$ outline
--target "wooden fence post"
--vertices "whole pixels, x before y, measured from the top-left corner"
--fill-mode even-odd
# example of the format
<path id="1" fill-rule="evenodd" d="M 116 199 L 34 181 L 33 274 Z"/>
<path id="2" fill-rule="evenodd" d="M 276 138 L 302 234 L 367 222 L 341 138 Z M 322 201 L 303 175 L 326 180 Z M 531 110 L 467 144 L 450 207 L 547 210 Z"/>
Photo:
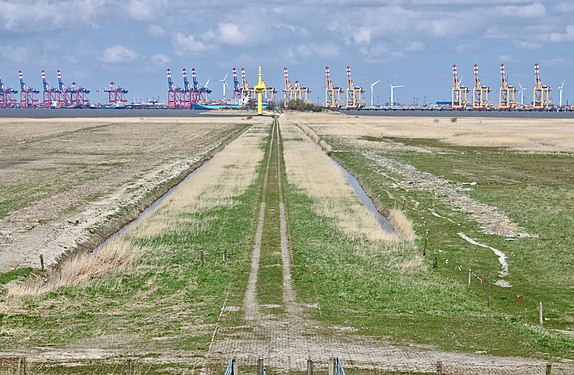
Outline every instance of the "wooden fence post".
<path id="1" fill-rule="evenodd" d="M 22 357 L 21 356 L 18 360 L 17 374 L 20 375 L 26 375 L 27 371 L 26 367 L 26 359 Z"/>
<path id="2" fill-rule="evenodd" d="M 469 267 L 468 278 L 468 283 L 469 287 L 471 283 L 471 276 L 472 272 L 470 268 Z"/>
<path id="3" fill-rule="evenodd" d="M 201 250 L 200 253 L 200 264 L 203 265 L 204 265 L 205 259 L 205 257 L 204 250 Z"/>
<path id="4" fill-rule="evenodd" d="M 41 271 L 44 271 L 45 270 L 44 263 L 44 259 L 42 254 L 41 253 L 39 257 L 40 259 L 40 265 Z"/>
<path id="5" fill-rule="evenodd" d="M 437 365 L 436 372 L 437 375 L 442 375 L 443 373 L 443 366 L 442 361 L 437 361 Z"/>
<path id="6" fill-rule="evenodd" d="M 330 361 L 328 374 L 331 375 L 335 375 L 336 363 L 336 358 L 332 358 Z"/>
<path id="7" fill-rule="evenodd" d="M 491 286 L 489 282 L 488 285 L 488 292 L 487 303 L 487 307 L 491 307 Z"/>
<path id="8" fill-rule="evenodd" d="M 223 253 L 223 261 L 226 265 L 228 261 L 228 252 L 226 248 Z"/>
<path id="9" fill-rule="evenodd" d="M 552 363 L 550 362 L 548 362 L 546 366 L 546 375 L 551 375 L 552 369 Z"/>
<path id="10" fill-rule="evenodd" d="M 539 323 L 542 327 L 543 323 L 543 305 L 541 301 L 539 304 Z"/>
<path id="11" fill-rule="evenodd" d="M 311 358 L 310 357 L 307 361 L 307 375 L 313 375 L 313 362 Z"/>
<path id="12" fill-rule="evenodd" d="M 126 375 L 132 375 L 132 368 L 133 362 L 132 364 L 132 359 L 127 359 L 126 362 Z"/>

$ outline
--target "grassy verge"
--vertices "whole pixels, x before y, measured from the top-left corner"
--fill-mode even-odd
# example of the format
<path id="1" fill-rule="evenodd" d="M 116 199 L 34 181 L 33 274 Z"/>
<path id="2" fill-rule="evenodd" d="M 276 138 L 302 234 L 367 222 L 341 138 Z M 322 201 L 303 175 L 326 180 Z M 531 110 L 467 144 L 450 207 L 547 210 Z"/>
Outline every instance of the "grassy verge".
<path id="1" fill-rule="evenodd" d="M 260 269 L 258 274 L 257 289 L 258 302 L 263 305 L 281 305 L 282 301 L 282 282 L 283 278 L 281 252 L 280 223 L 279 203 L 280 199 L 279 191 L 278 174 L 281 173 L 278 159 L 279 135 L 277 124 L 274 124 L 270 130 L 275 134 L 271 137 L 272 141 L 267 147 L 265 160 L 269 161 L 267 167 L 267 183 L 265 187 L 261 187 L 263 196 L 262 199 L 265 203 L 265 219 L 261 246 Z M 282 308 L 276 307 L 273 311 L 282 311 Z"/>
<path id="2" fill-rule="evenodd" d="M 539 234 L 539 238 L 526 238 L 513 241 L 483 234 L 477 223 L 468 220 L 467 215 L 450 207 L 438 197 L 424 191 L 399 189 L 392 181 L 374 172 L 382 167 L 362 156 L 362 150 L 332 138 L 327 140 L 336 150 L 335 155 L 372 192 L 387 206 L 401 205 L 415 224 L 418 239 L 414 245 L 405 243 L 380 248 L 364 242 L 353 241 L 339 232 L 333 223 L 311 211 L 312 201 L 292 186 L 288 187 L 291 237 L 295 261 L 294 278 L 299 295 L 306 303 L 319 302 L 321 309 L 314 318 L 330 323 L 356 327 L 363 334 L 385 336 L 399 343 L 413 342 L 432 345 L 448 351 L 486 352 L 493 355 L 574 358 L 574 340 L 554 329 L 573 330 L 571 288 L 574 284 L 571 275 L 573 255 L 567 252 L 569 233 L 572 233 L 571 200 L 564 202 L 572 193 L 572 175 L 564 174 L 570 155 L 543 156 L 541 164 L 529 162 L 534 156 L 493 149 L 453 149 L 446 155 L 442 153 L 422 154 L 403 151 L 384 152 L 385 156 L 408 162 L 420 169 L 456 182 L 478 181 L 478 186 L 468 194 L 476 200 L 498 207 L 529 232 Z M 481 242 L 502 250 L 509 256 L 511 288 L 491 287 L 492 307 L 487 308 L 487 285 L 497 279 L 500 268 L 497 257 L 489 250 L 471 245 L 458 236 L 460 231 Z M 412 272 L 398 265 L 413 251 L 422 253 L 426 230 L 432 247 L 421 271 Z M 537 305 L 542 300 L 547 308 L 544 329 L 537 326 Z M 432 216 L 429 207 L 454 222 Z M 468 286 L 468 268 L 473 270 L 472 285 Z M 435 270 L 433 252 L 437 254 L 437 266 Z M 440 144 L 442 150 L 450 146 Z"/>

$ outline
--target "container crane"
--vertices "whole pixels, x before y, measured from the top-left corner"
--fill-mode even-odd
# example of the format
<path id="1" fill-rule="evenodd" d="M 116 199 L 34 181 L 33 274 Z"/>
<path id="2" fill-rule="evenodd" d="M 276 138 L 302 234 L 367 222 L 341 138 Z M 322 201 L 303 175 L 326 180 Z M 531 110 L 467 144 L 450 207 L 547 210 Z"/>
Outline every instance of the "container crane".
<path id="1" fill-rule="evenodd" d="M 172 80 L 171 70 L 168 67 L 167 71 L 168 87 L 168 108 L 179 108 L 181 104 L 180 104 L 182 99 L 183 93 L 182 89 L 177 86 Z"/>
<path id="2" fill-rule="evenodd" d="M 70 107 L 79 108 L 85 107 L 85 106 L 89 105 L 89 99 L 85 96 L 91 92 L 87 89 L 80 86 L 75 82 L 71 82 L 73 83 L 67 88 L 67 92 L 69 93 L 69 97 L 70 101 L 69 103 Z"/>
<path id="3" fill-rule="evenodd" d="M 233 83 L 232 102 L 235 103 L 239 102 L 242 98 L 242 87 L 239 81 L 236 68 L 234 67 L 232 70 Z"/>
<path id="4" fill-rule="evenodd" d="M 26 85 L 23 78 L 23 74 L 21 70 L 19 72 L 20 87 L 21 85 L 20 96 L 20 107 L 23 108 L 31 107 L 35 107 L 38 100 L 35 95 L 39 93 L 39 91 Z"/>
<path id="5" fill-rule="evenodd" d="M 540 74 L 539 64 L 534 64 L 535 80 L 535 86 L 533 90 L 533 108 L 536 110 L 548 110 L 551 99 L 549 98 L 549 94 L 551 90 L 549 86 L 543 84 Z"/>
<path id="6" fill-rule="evenodd" d="M 499 96 L 499 109 L 504 110 L 512 110 L 516 108 L 517 103 L 515 99 L 516 89 L 514 86 L 508 84 L 507 75 L 505 69 L 505 65 L 501 63 L 500 68 L 501 80 L 501 84 Z"/>
<path id="7" fill-rule="evenodd" d="M 325 70 L 326 78 L 325 101 L 325 107 L 332 108 L 337 108 L 341 107 L 341 96 L 344 91 L 341 87 L 335 87 L 331 79 L 330 70 L 329 66 L 326 66 Z"/>
<path id="8" fill-rule="evenodd" d="M 45 71 L 42 69 L 41 74 L 43 86 L 42 99 L 42 107 L 46 108 L 50 108 L 56 106 L 58 106 L 59 102 L 60 95 L 60 91 L 58 88 L 54 88 L 49 85 L 47 81 Z"/>
<path id="9" fill-rule="evenodd" d="M 251 98 L 251 91 L 252 91 L 246 77 L 246 70 L 242 66 L 241 71 L 241 76 L 242 80 L 241 85 L 241 98 L 243 102 L 243 104 L 247 104 L 247 103 Z"/>
<path id="10" fill-rule="evenodd" d="M 365 102 L 364 97 L 365 90 L 361 87 L 355 85 L 352 79 L 351 70 L 351 66 L 346 66 L 347 83 L 348 85 L 346 91 L 346 103 L 345 107 L 348 109 L 358 109 L 364 106 Z"/>
<path id="11" fill-rule="evenodd" d="M 473 100 L 472 105 L 473 109 L 481 110 L 484 109 L 488 109 L 489 105 L 489 94 L 491 91 L 490 87 L 483 85 L 479 77 L 478 65 L 474 63 L 474 77 Z"/>
<path id="12" fill-rule="evenodd" d="M 452 109 L 460 110 L 461 109 L 466 109 L 467 105 L 467 95 L 470 91 L 468 87 L 462 85 L 458 77 L 458 72 L 456 63 L 452 67 L 453 77 L 452 100 Z"/>
<path id="13" fill-rule="evenodd" d="M 16 98 L 13 95 L 19 92 L 15 90 L 6 86 L 5 85 L 2 81 L 1 76 L 0 79 L 0 108 L 6 108 L 15 106 L 16 102 Z"/>
<path id="14" fill-rule="evenodd" d="M 309 103 L 308 96 L 312 91 L 307 87 L 302 86 L 298 80 L 291 84 L 289 79 L 287 67 L 284 67 L 284 77 L 285 87 L 283 90 L 284 98 L 284 105 L 287 106 L 289 102 L 299 100 L 303 101 L 305 103 Z"/>
<path id="15" fill-rule="evenodd" d="M 59 108 L 67 106 L 70 101 L 68 97 L 68 93 L 66 89 L 66 87 L 63 81 L 61 71 L 57 69 L 58 89 L 58 94 L 57 105 Z"/>
<path id="16" fill-rule="evenodd" d="M 194 91 L 192 86 L 188 79 L 187 72 L 186 68 L 183 68 L 182 71 L 183 80 L 184 84 L 183 91 L 181 92 L 180 99 L 178 106 L 179 107 L 187 109 L 191 109 L 194 101 Z"/>
<path id="17" fill-rule="evenodd" d="M 100 92 L 104 92 L 108 93 L 108 102 L 112 105 L 117 107 L 124 106 L 127 101 L 123 95 L 128 93 L 128 90 L 118 87 L 112 80 L 107 87 L 97 91 Z"/>
<path id="18" fill-rule="evenodd" d="M 202 85 L 198 82 L 195 68 L 192 68 L 192 77 L 193 87 L 194 99 L 192 103 L 200 102 L 204 103 L 207 102 L 207 95 L 211 93 L 213 91 L 209 89 L 208 90 L 207 85 L 205 86 L 200 86 Z"/>

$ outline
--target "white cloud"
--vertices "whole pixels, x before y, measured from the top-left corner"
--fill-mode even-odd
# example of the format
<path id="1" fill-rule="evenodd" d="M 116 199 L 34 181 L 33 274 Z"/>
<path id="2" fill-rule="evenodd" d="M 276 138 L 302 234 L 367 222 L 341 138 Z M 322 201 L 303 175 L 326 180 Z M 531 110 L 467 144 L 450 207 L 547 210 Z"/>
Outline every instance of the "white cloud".
<path id="1" fill-rule="evenodd" d="M 128 48 L 121 45 L 115 45 L 104 50 L 101 60 L 106 63 L 110 64 L 114 64 L 131 62 L 137 59 L 138 55 L 134 50 Z"/>
<path id="2" fill-rule="evenodd" d="M 547 40 L 551 42 L 574 42 L 574 25 L 569 25 L 568 27 L 567 25 L 565 32 L 560 33 L 556 32 L 547 34 L 545 38 Z"/>
<path id="3" fill-rule="evenodd" d="M 560 68 L 567 68 L 572 66 L 572 60 L 563 58 L 553 58 L 551 59 L 546 59 L 541 61 L 541 66 L 544 67 L 550 67 L 555 68 L 553 67 Z"/>
<path id="4" fill-rule="evenodd" d="M 178 55 L 193 54 L 203 53 L 208 51 L 214 49 L 214 45 L 206 43 L 197 39 L 194 35 L 188 34 L 188 35 L 178 32 L 173 36 L 172 42 L 175 48 Z"/>
<path id="5" fill-rule="evenodd" d="M 218 25 L 219 39 L 222 43 L 230 45 L 235 45 L 240 46 L 249 43 L 247 37 L 243 33 L 239 24 L 235 23 L 219 23 Z"/>
<path id="6" fill-rule="evenodd" d="M 151 57 L 151 62 L 156 65 L 161 66 L 165 66 L 171 62 L 171 60 L 168 55 L 162 54 L 156 54 Z"/>
<path id="7" fill-rule="evenodd" d="M 128 15 L 134 19 L 140 21 L 147 21 L 152 20 L 157 18 L 164 13 L 167 8 L 168 2 L 165 0 L 130 0 L 123 6 L 126 10 Z"/>
<path id="8" fill-rule="evenodd" d="M 164 28 L 156 24 L 151 24 L 148 26 L 148 30 L 149 34 L 156 36 L 161 36 L 165 35 L 165 31 Z"/>
<path id="9" fill-rule="evenodd" d="M 4 58 L 17 63 L 22 63 L 27 62 L 30 56 L 30 52 L 28 48 L 21 46 L 15 47 L 7 46 L 3 46 L 1 50 L 0 49 L 0 53 Z"/>

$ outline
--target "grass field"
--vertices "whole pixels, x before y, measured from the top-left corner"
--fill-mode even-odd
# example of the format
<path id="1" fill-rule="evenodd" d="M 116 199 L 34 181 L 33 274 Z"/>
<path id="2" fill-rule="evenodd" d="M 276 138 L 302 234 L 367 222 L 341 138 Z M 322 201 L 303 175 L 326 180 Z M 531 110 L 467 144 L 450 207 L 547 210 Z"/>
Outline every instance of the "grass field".
<path id="1" fill-rule="evenodd" d="M 378 347 L 414 356 L 437 351 L 448 364 L 449 352 L 549 360 L 574 359 L 573 254 L 568 251 L 573 230 L 574 194 L 574 142 L 567 136 L 544 139 L 544 124 L 516 124 L 506 118 L 497 130 L 493 119 L 455 121 L 401 118 L 398 125 L 388 118 L 381 120 L 339 116 L 290 114 L 279 117 L 280 129 L 271 135 L 268 118 L 251 128 L 215 156 L 153 210 L 94 256 L 81 257 L 63 265 L 60 271 L 40 274 L 27 267 L 0 275 L 0 355 L 47 352 L 93 371 L 95 364 L 86 363 L 86 357 L 137 358 L 150 373 L 203 370 L 218 373 L 224 370 L 226 350 L 255 359 L 263 353 L 291 357 L 302 351 L 320 362 L 322 355 L 344 349 L 351 357 L 364 350 L 369 360 L 348 358 L 353 373 L 402 373 L 372 368 L 373 364 L 386 362 Z M 354 174 L 384 213 L 395 216 L 395 233 L 386 233 L 358 200 L 343 175 L 324 150 Z M 262 312 L 251 323 L 245 319 L 245 302 L 260 205 L 265 202 L 256 296 Z M 287 304 L 281 242 L 279 204 L 284 201 L 287 206 L 289 253 L 297 306 Z M 517 127 L 526 127 L 528 135 L 505 140 Z M 543 302 L 545 319 L 542 328 L 538 323 L 538 302 Z M 227 131 L 237 135 L 246 125 L 229 126 Z M 243 362 L 244 373 L 254 372 L 251 362 Z M 527 152 L 528 143 L 536 145 L 537 152 Z M 291 348 L 276 340 L 284 336 Z M 313 344 L 310 336 L 318 336 L 320 344 Z M 560 123 L 550 133 L 560 134 Z M 491 306 L 486 306 L 490 286 Z M 269 369 L 286 372 L 283 366 Z M 229 262 L 222 262 L 226 250 Z M 203 250 L 205 265 L 199 261 Z M 428 130 L 436 125 L 441 132 Z"/>
<path id="2" fill-rule="evenodd" d="M 430 245 L 423 271 L 410 273 L 388 267 L 401 253 L 374 253 L 367 259 L 348 257 L 355 247 L 353 243 L 332 239 L 333 224 L 326 228 L 324 220 L 305 211 L 310 203 L 306 197 L 294 190 L 292 212 L 302 215 L 291 223 L 301 223 L 302 239 L 314 234 L 314 244 L 292 238 L 306 254 L 300 263 L 313 270 L 305 274 L 324 274 L 308 280 L 302 274 L 300 290 L 308 290 L 307 285 L 323 288 L 314 293 L 326 300 L 338 300 L 327 309 L 323 304 L 321 319 L 359 327 L 366 333 L 387 336 L 399 341 L 431 344 L 447 350 L 478 351 L 501 355 L 574 357 L 574 341 L 570 332 L 574 331 L 572 291 L 574 255 L 568 251 L 573 230 L 572 204 L 574 156 L 564 150 L 534 154 L 505 148 L 455 145 L 432 139 L 388 137 L 384 129 L 362 124 L 361 120 L 351 119 L 350 126 L 356 123 L 353 134 L 345 125 L 321 124 L 311 127 L 333 147 L 335 156 L 387 207 L 401 206 L 416 226 L 418 252 L 422 253 L 426 234 Z M 465 193 L 470 199 L 498 208 L 533 237 L 509 238 L 484 233 L 479 224 L 439 195 L 404 182 L 408 177 L 394 173 L 364 155 L 366 151 L 383 156 L 447 180 L 451 185 L 469 189 Z M 470 244 L 459 236 L 461 232 L 481 243 L 502 250 L 508 256 L 510 289 L 496 286 L 500 271 L 497 257 L 489 250 Z M 544 329 L 538 326 L 538 303 L 543 301 L 545 313 Z M 491 284 L 492 308 L 487 307 L 487 284 Z M 334 262 L 318 255 L 328 253 L 331 260 L 335 253 L 341 256 Z M 437 256 L 437 269 L 433 268 L 435 251 Z M 470 287 L 468 283 L 469 268 L 472 272 Z M 468 132 L 477 132 L 476 127 L 469 127 Z"/>

